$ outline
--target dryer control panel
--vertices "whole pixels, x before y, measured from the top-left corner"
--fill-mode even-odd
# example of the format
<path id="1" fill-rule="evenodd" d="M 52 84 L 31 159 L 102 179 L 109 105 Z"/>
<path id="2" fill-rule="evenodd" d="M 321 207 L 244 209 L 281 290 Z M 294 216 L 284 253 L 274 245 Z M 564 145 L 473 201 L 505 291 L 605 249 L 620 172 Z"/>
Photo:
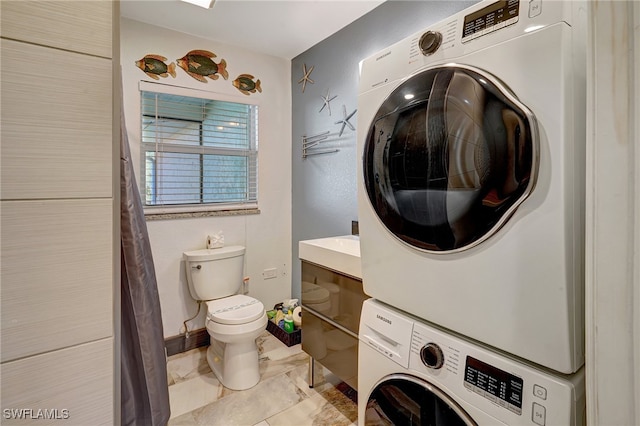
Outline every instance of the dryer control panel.
<path id="1" fill-rule="evenodd" d="M 465 16 L 463 25 L 462 42 L 464 43 L 473 39 L 487 34 L 518 22 L 520 1 L 518 0 L 501 0 Z"/>

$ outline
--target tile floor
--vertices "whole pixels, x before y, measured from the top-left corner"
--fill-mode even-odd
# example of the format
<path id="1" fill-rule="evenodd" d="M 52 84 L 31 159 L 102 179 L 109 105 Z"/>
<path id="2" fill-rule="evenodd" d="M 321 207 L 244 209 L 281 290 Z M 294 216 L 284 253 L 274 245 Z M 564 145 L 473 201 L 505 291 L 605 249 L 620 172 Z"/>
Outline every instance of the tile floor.
<path id="1" fill-rule="evenodd" d="M 308 355 L 302 351 L 300 344 L 288 347 L 266 331 L 257 340 L 259 351 L 261 381 L 251 389 L 243 391 L 233 391 L 223 387 L 215 377 L 206 361 L 206 347 L 196 349 L 169 357 L 167 363 L 171 412 L 170 426 L 185 425 L 227 426 L 238 425 L 248 426 L 313 425 L 349 426 L 357 424 L 356 392 L 327 370 L 317 363 L 314 389 L 308 386 Z"/>

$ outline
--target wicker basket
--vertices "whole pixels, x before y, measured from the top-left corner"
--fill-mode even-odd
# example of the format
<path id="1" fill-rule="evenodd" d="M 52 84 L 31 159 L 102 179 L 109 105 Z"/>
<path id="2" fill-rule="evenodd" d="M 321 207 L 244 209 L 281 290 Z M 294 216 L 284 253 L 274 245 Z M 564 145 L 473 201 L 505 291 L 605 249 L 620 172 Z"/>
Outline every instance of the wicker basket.
<path id="1" fill-rule="evenodd" d="M 301 343 L 301 329 L 296 329 L 293 333 L 288 333 L 284 330 L 271 321 L 267 321 L 267 330 L 273 335 L 281 341 L 287 346 L 292 346 Z"/>

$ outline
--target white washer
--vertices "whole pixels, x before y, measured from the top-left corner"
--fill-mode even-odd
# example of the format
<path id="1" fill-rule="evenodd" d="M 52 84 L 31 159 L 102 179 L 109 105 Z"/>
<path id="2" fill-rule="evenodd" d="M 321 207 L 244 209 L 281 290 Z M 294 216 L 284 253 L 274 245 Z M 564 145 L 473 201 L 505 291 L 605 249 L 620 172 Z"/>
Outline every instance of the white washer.
<path id="1" fill-rule="evenodd" d="M 567 375 L 584 365 L 584 280 L 585 42 L 586 7 L 583 2 L 539 0 L 483 1 L 362 61 L 358 105 L 358 195 L 360 239 L 364 290 L 370 296 L 449 329 Z"/>
<path id="2" fill-rule="evenodd" d="M 584 368 L 569 376 L 556 375 L 496 353 L 483 346 L 472 344 L 469 340 L 451 335 L 436 327 L 373 299 L 364 302 L 361 318 L 358 369 L 358 425 L 377 424 L 448 425 L 549 425 L 582 426 L 585 420 Z"/>

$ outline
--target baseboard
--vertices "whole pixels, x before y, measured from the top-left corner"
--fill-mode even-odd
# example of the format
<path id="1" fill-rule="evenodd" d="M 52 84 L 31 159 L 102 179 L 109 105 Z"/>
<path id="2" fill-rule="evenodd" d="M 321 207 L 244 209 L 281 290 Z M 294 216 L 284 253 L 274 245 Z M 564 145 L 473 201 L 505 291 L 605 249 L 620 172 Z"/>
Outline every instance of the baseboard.
<path id="1" fill-rule="evenodd" d="M 199 329 L 190 331 L 188 339 L 183 335 L 172 336 L 165 339 L 165 345 L 167 356 L 170 356 L 204 346 L 208 346 L 210 343 L 210 337 L 206 328 Z"/>

